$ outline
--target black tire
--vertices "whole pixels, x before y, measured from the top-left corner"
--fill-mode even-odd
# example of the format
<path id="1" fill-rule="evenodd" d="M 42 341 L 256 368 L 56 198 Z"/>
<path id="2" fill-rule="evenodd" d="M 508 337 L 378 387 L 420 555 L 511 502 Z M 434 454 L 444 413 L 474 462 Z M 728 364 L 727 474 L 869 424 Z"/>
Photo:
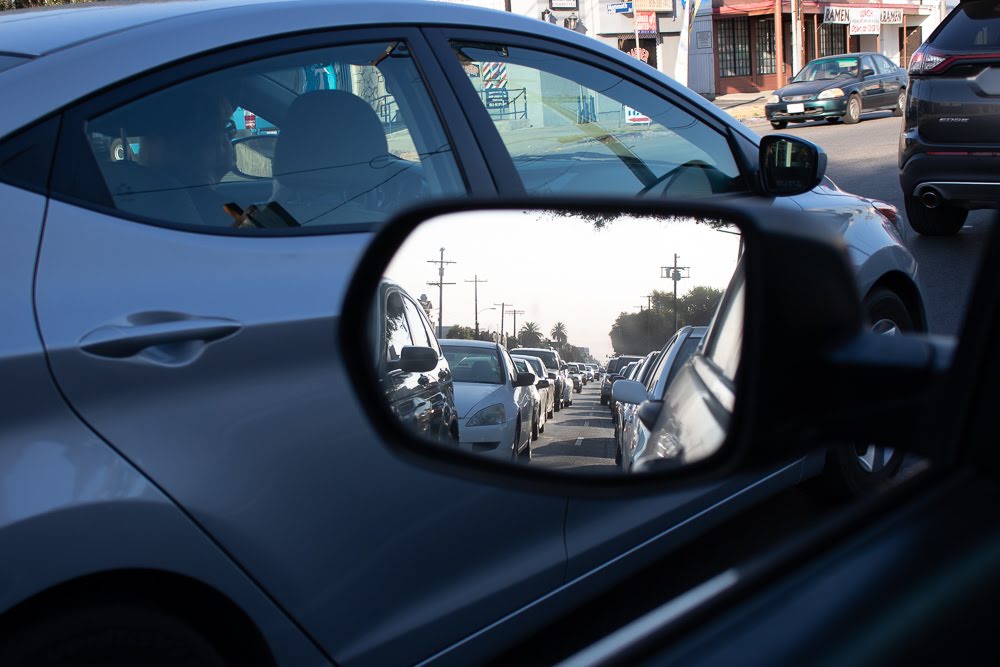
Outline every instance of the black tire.
<path id="1" fill-rule="evenodd" d="M 623 458 L 622 453 L 620 446 L 616 443 L 615 464 L 620 467 L 622 463 Z"/>
<path id="2" fill-rule="evenodd" d="M 849 98 L 843 119 L 843 123 L 850 125 L 855 124 L 859 122 L 862 108 L 861 100 L 858 95 L 854 94 Z"/>
<path id="3" fill-rule="evenodd" d="M 555 413 L 554 407 L 553 409 L 548 411 L 546 415 L 547 420 L 554 418 L 554 411 Z"/>
<path id="4" fill-rule="evenodd" d="M 539 415 L 534 415 L 533 418 L 531 434 L 531 441 L 537 441 L 539 436 L 539 429 L 538 425 Z M 530 450 L 530 444 L 529 447 Z"/>
<path id="5" fill-rule="evenodd" d="M 0 663 L 6 667 L 60 667 L 67 665 L 114 667 L 132 667 L 138 665 L 153 667 L 226 667 L 226 663 L 208 639 L 178 617 L 149 607 L 122 603 L 99 603 L 51 613 L 11 630 L 9 636 L 0 636 Z"/>
<path id="6" fill-rule="evenodd" d="M 602 397 L 600 400 L 602 406 L 607 406 L 609 401 L 610 400 L 606 397 Z"/>
<path id="7" fill-rule="evenodd" d="M 854 445 L 847 444 L 831 448 L 828 452 L 824 469 L 819 485 L 824 495 L 840 500 L 854 498 L 868 494 L 885 485 L 899 470 L 906 454 L 897 449 L 887 454 L 887 448 L 873 444 L 859 443 Z M 868 326 L 875 331 L 889 335 L 915 330 L 914 321 L 903 300 L 894 292 L 885 288 L 876 288 L 863 300 Z"/>
<path id="8" fill-rule="evenodd" d="M 783 130 L 787 128 L 788 122 L 786 121 L 771 121 L 770 123 L 773 129 L 778 130 Z"/>
<path id="9" fill-rule="evenodd" d="M 968 210 L 944 203 L 933 209 L 929 209 L 921 204 L 917 197 L 907 196 L 904 200 L 905 209 L 910 226 L 917 233 L 926 236 L 951 236 L 957 234 L 965 223 L 968 214 Z"/>
<path id="10" fill-rule="evenodd" d="M 836 124 L 840 122 L 842 118 L 836 117 L 828 117 L 825 119 L 828 124 Z"/>
<path id="11" fill-rule="evenodd" d="M 897 99 L 897 103 L 893 110 L 893 115 L 899 117 L 904 115 L 906 96 L 906 92 L 905 88 L 901 88 Z"/>

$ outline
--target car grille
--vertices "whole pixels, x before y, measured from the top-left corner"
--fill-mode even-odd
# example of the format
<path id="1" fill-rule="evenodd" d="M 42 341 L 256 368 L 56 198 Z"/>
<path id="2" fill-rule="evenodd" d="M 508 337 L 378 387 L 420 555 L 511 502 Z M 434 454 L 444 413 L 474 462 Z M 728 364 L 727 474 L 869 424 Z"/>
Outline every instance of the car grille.
<path id="1" fill-rule="evenodd" d="M 805 101 L 813 99 L 814 95 L 795 95 L 791 96 L 786 96 L 782 97 L 782 102 L 796 102 Z"/>

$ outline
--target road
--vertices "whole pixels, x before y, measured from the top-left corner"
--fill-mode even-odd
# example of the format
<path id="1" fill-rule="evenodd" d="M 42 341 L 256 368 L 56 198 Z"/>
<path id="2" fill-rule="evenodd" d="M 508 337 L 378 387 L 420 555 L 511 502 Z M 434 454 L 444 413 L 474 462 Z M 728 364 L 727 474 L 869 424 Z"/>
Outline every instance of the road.
<path id="1" fill-rule="evenodd" d="M 559 468 L 573 468 L 575 472 L 618 472 L 614 461 L 615 451 L 614 429 L 610 416 L 609 408 L 600 404 L 600 381 L 593 381 L 584 386 L 581 393 L 574 393 L 573 404 L 557 413 L 546 425 L 538 440 L 532 443 L 532 465 Z"/>
<path id="2" fill-rule="evenodd" d="M 971 212 L 966 225 L 956 237 L 946 238 L 922 237 L 913 232 L 906 221 L 902 194 L 898 179 L 897 150 L 901 120 L 887 111 L 864 116 L 859 124 L 852 126 L 830 125 L 823 121 L 791 126 L 781 132 L 799 136 L 820 145 L 827 153 L 829 161 L 827 173 L 843 190 L 892 203 L 899 209 L 901 216 L 900 229 L 906 244 L 917 259 L 931 333 L 959 334 L 987 234 L 992 227 L 991 214 L 985 211 Z M 762 134 L 774 133 L 768 124 L 753 125 L 754 130 Z"/>

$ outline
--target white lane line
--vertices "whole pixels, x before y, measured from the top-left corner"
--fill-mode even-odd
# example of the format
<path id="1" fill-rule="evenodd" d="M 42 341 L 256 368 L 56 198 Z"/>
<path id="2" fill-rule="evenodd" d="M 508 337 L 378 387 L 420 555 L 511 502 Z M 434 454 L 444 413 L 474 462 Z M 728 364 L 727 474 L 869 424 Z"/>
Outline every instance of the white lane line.
<path id="1" fill-rule="evenodd" d="M 580 446 L 583 440 L 583 437 L 578 437 L 575 442 L 575 446 Z"/>
<path id="2" fill-rule="evenodd" d="M 582 426 L 585 428 L 589 427 L 589 421 L 585 421 L 584 425 Z"/>

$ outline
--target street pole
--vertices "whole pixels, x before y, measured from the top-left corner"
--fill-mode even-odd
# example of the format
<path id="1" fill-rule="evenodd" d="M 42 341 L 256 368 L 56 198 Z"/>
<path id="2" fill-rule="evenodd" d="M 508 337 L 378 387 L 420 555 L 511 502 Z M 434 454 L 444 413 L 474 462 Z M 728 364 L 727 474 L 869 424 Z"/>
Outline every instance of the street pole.
<path id="1" fill-rule="evenodd" d="M 784 64 L 782 23 L 782 4 L 781 0 L 775 0 L 774 11 L 775 40 L 776 70 L 776 87 L 779 88 L 784 85 Z"/>
<path id="2" fill-rule="evenodd" d="M 674 333 L 678 328 L 678 311 L 677 288 L 678 283 L 681 279 L 690 278 L 690 267 L 678 265 L 679 255 L 674 253 L 674 265 L 661 267 L 661 278 L 670 278 L 673 282 L 673 292 L 674 300 L 673 304 L 674 316 Z M 682 275 L 680 271 L 687 271 L 689 275 Z"/>
<path id="3" fill-rule="evenodd" d="M 513 305 L 502 302 L 499 304 L 493 303 L 494 306 L 499 306 L 501 313 L 500 330 L 499 334 L 502 340 L 504 336 L 504 315 L 506 311 L 506 305 Z"/>
<path id="4" fill-rule="evenodd" d="M 513 315 L 513 334 L 517 342 L 520 343 L 518 336 L 516 325 L 516 321 L 517 315 L 525 313 L 525 311 L 521 310 L 516 310 L 512 309 L 507 312 Z M 512 303 L 507 305 L 513 305 Z"/>
<path id="5" fill-rule="evenodd" d="M 444 254 L 445 249 L 443 246 L 440 250 L 440 259 L 436 260 L 427 260 L 427 263 L 439 264 L 439 280 L 436 282 L 428 282 L 427 284 L 431 286 L 437 286 L 439 290 L 438 315 L 438 329 L 437 334 L 438 338 L 442 338 L 443 320 L 443 286 L 448 285 L 452 285 L 456 284 L 443 282 L 445 265 L 457 263 L 453 261 L 444 261 Z"/>
<path id="6" fill-rule="evenodd" d="M 465 280 L 466 283 L 474 283 L 474 307 L 476 312 L 475 319 L 475 334 L 477 341 L 479 336 L 479 327 L 478 316 L 479 312 L 478 305 L 478 284 L 488 282 L 488 280 L 479 280 L 477 273 L 472 280 Z"/>

